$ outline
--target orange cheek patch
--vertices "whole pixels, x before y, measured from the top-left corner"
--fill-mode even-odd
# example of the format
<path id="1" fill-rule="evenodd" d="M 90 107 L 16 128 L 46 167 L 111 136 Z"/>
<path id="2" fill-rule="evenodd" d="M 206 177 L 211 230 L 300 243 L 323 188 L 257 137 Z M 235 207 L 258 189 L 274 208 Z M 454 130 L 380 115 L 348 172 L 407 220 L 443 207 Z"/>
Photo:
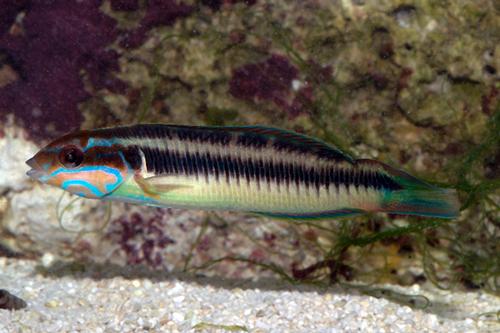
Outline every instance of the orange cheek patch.
<path id="1" fill-rule="evenodd" d="M 122 182 L 124 178 L 124 174 L 119 170 L 114 168 L 97 166 L 85 167 L 74 170 L 64 170 L 53 173 L 53 175 L 48 183 L 59 187 L 72 193 L 89 198 L 99 198 L 104 196 L 115 190 Z"/>

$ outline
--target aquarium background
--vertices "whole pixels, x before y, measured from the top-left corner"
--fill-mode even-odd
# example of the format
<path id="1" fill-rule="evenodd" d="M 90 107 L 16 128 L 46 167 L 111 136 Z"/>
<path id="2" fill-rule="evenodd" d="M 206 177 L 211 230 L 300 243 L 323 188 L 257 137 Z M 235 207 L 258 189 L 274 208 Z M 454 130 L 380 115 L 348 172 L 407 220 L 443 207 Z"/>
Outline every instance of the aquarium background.
<path id="1" fill-rule="evenodd" d="M 27 258 L 45 258 L 50 263 L 40 268 L 41 274 L 58 275 L 98 268 L 101 263 L 130 267 L 135 265 L 165 272 L 183 272 L 230 279 L 276 278 L 292 283 L 341 284 L 412 306 L 425 305 L 414 297 L 374 289 L 371 284 L 432 285 L 449 290 L 478 290 L 499 295 L 500 273 L 500 102 L 500 7 L 497 1 L 325 1 L 150 0 L 70 1 L 0 0 L 0 255 Z M 380 214 L 346 219 L 297 223 L 238 214 L 148 208 L 117 203 L 110 206 L 98 201 L 74 199 L 60 190 L 35 183 L 27 178 L 24 162 L 44 144 L 68 131 L 138 123 L 156 123 L 226 125 L 259 124 L 285 128 L 321 138 L 358 158 L 373 158 L 403 169 L 430 182 L 459 190 L 462 207 L 460 219 L 450 221 Z"/>

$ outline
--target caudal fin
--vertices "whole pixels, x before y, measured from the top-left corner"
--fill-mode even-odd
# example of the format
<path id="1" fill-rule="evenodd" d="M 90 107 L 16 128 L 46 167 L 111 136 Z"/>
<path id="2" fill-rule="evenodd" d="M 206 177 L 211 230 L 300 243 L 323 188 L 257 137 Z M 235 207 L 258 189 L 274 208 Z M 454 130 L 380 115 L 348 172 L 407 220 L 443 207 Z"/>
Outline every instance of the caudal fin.
<path id="1" fill-rule="evenodd" d="M 456 191 L 453 189 L 445 189 L 432 185 L 413 176 L 403 171 L 391 167 L 382 163 L 370 160 L 360 160 L 360 163 L 367 164 L 387 174 L 399 185 L 400 189 L 385 191 L 382 201 L 380 211 L 390 213 L 406 215 L 414 215 L 452 219 L 458 217 L 460 205 Z"/>
<path id="2" fill-rule="evenodd" d="M 456 191 L 452 190 L 436 188 L 437 189 L 421 190 L 412 189 L 404 190 L 400 190 L 387 193 L 384 197 L 381 210 L 385 212 L 397 214 L 426 216 L 431 217 L 454 219 L 459 216 L 459 202 L 457 196 Z"/>

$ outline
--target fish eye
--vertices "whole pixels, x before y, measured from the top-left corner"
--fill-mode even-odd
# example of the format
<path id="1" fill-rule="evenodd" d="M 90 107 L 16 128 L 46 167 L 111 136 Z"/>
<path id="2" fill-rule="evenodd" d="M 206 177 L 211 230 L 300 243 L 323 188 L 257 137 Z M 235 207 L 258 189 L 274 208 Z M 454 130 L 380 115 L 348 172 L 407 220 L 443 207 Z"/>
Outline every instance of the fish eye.
<path id="1" fill-rule="evenodd" d="M 73 168 L 77 167 L 82 163 L 84 156 L 83 152 L 78 148 L 75 146 L 68 146 L 63 148 L 59 154 L 59 160 L 65 167 L 69 168 Z"/>

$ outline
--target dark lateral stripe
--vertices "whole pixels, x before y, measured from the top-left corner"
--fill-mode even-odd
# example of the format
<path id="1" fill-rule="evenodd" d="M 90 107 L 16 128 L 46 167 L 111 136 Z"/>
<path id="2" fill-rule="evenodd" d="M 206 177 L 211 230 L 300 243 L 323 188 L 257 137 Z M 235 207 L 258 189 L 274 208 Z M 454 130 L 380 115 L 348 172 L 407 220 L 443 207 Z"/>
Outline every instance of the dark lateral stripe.
<path id="1" fill-rule="evenodd" d="M 288 141 L 284 139 L 278 138 L 274 141 L 273 146 L 277 151 L 284 151 L 307 155 L 307 154 L 312 155 L 311 154 L 315 155 L 320 158 L 326 160 L 341 161 L 345 160 L 345 155 L 339 152 L 321 144 L 309 142 L 303 142 Z"/>
<path id="2" fill-rule="evenodd" d="M 268 138 L 260 134 L 249 132 L 251 133 L 243 133 L 238 135 L 237 139 L 236 144 L 245 147 L 247 147 L 262 148 L 267 145 L 267 144 L 269 140 Z"/>
<path id="3" fill-rule="evenodd" d="M 208 129 L 205 127 L 198 127 L 182 126 L 141 124 L 128 127 L 120 127 L 108 129 L 98 130 L 94 133 L 102 137 L 131 138 L 143 139 L 141 138 L 175 140 L 185 141 L 200 142 L 221 145 L 227 145 L 232 139 L 233 135 L 230 131 Z"/>
<path id="4" fill-rule="evenodd" d="M 397 190 L 403 188 L 387 175 L 372 171 L 350 170 L 335 167 L 319 169 L 298 163 L 288 163 L 281 161 L 273 162 L 260 159 L 244 159 L 227 155 L 212 155 L 208 153 L 191 153 L 163 150 L 156 148 L 140 147 L 145 158 L 148 171 L 158 175 L 162 174 L 185 175 L 192 175 L 206 178 L 211 174 L 217 179 L 240 181 L 242 179 L 249 181 L 253 180 L 259 183 L 264 182 L 268 183 L 304 185 L 318 189 L 322 186 L 330 187 L 343 185 L 348 186 L 353 185 L 357 187 L 361 186 L 379 189 Z"/>
<path id="5" fill-rule="evenodd" d="M 175 134 L 170 126 L 160 125 L 149 125 L 145 124 L 143 125 L 139 125 L 119 127 L 111 128 L 99 129 L 92 132 L 92 136 L 100 137 L 105 138 L 134 138 L 169 139 L 173 139 Z"/>
<path id="6" fill-rule="evenodd" d="M 228 145 L 233 137 L 230 132 L 209 130 L 202 129 L 196 128 L 176 128 L 175 132 L 177 136 L 180 140 L 186 140 L 194 142 L 201 142 L 220 145 Z"/>

